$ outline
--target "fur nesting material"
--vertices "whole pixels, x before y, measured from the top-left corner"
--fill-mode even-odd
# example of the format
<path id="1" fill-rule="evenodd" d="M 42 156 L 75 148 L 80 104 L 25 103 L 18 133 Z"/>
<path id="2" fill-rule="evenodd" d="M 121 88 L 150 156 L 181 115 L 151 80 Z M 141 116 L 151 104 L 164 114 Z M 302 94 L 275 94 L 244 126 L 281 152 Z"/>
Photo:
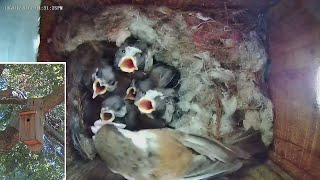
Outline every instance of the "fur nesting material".
<path id="1" fill-rule="evenodd" d="M 248 71 L 253 72 L 257 72 L 262 69 L 265 65 L 267 61 L 267 56 L 264 47 L 262 47 L 261 42 L 260 42 L 256 32 L 252 31 L 248 34 L 247 40 L 246 40 L 242 43 L 241 43 L 239 47 L 240 63 L 242 69 Z"/>
<path id="2" fill-rule="evenodd" d="M 137 16 L 136 20 L 132 22 L 130 26 L 129 27 L 130 32 L 136 37 L 150 44 L 152 44 L 156 43 L 159 37 L 158 37 L 157 33 L 150 25 L 146 19 L 146 18 L 138 16 Z"/>
<path id="3" fill-rule="evenodd" d="M 258 130 L 260 128 L 261 122 L 260 116 L 258 111 L 256 110 L 248 110 L 245 114 L 245 119 L 243 121 L 244 128 L 247 130 L 252 127 L 253 128 L 256 130 Z"/>
<path id="4" fill-rule="evenodd" d="M 115 34 L 110 34 L 109 39 L 110 41 L 115 42 L 116 42 L 116 44 L 119 48 L 123 42 L 125 42 L 126 39 L 131 36 L 131 32 L 127 29 L 120 29 L 120 30 L 114 33 Z"/>
<path id="5" fill-rule="evenodd" d="M 231 97 L 228 96 L 230 95 L 225 95 L 222 99 L 221 97 L 221 102 L 223 107 L 224 115 L 227 116 L 232 116 L 235 112 L 237 108 L 237 98 L 233 96 Z"/>
<path id="6" fill-rule="evenodd" d="M 213 79 L 216 79 L 222 82 L 226 82 L 233 81 L 235 80 L 235 76 L 233 72 L 229 70 L 221 68 L 214 68 L 216 69 L 212 69 L 208 72 L 208 76 Z"/>
<path id="7" fill-rule="evenodd" d="M 225 95 L 221 100 L 223 111 L 224 112 L 221 119 L 221 125 L 220 134 L 223 135 L 229 133 L 231 133 L 234 129 L 235 123 L 232 116 L 235 112 L 237 108 L 237 98 L 233 96 L 231 97 L 228 96 L 230 95 Z"/>

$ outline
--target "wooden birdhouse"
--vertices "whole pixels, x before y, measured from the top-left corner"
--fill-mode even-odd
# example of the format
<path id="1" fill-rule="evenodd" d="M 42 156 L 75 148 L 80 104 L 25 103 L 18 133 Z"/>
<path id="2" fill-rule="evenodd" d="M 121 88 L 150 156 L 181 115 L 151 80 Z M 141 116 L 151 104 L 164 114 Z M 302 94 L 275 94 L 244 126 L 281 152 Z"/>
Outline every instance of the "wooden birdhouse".
<path id="1" fill-rule="evenodd" d="M 20 140 L 25 143 L 28 147 L 30 151 L 39 151 L 43 146 L 44 123 L 43 103 L 42 99 L 32 99 L 27 102 L 28 109 L 24 110 L 19 113 L 20 117 L 19 125 L 20 129 L 19 132 L 20 136 Z"/>

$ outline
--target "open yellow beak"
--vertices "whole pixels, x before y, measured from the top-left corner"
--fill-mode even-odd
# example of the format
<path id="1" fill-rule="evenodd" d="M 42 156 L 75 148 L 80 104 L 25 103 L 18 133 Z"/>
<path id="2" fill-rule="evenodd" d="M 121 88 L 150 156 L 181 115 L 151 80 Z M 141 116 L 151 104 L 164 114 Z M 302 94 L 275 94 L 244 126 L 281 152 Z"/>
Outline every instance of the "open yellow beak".
<path id="1" fill-rule="evenodd" d="M 129 73 L 135 72 L 133 71 L 138 70 L 137 63 L 135 58 L 131 56 L 125 56 L 122 58 L 121 59 L 118 65 L 118 66 L 121 70 L 121 71 Z"/>
<path id="2" fill-rule="evenodd" d="M 134 87 L 129 87 L 126 92 L 125 100 L 126 99 L 131 100 L 135 100 L 136 94 L 136 88 Z"/>
<path id="3" fill-rule="evenodd" d="M 93 98 L 93 99 L 99 95 L 101 95 L 107 92 L 108 86 L 102 85 L 101 85 L 100 81 L 96 80 L 95 80 L 93 84 L 93 92 L 94 90 L 92 98 Z"/>
<path id="4" fill-rule="evenodd" d="M 141 113 L 145 113 L 146 114 L 153 113 L 151 112 L 155 111 L 156 107 L 156 104 L 154 100 L 153 99 L 145 98 L 141 98 L 139 101 L 135 102 L 135 104 L 138 108 Z"/>
<path id="5" fill-rule="evenodd" d="M 101 112 L 100 115 L 100 119 L 106 121 L 112 121 L 116 118 L 115 117 L 114 113 L 110 111 L 105 111 L 107 112 Z"/>

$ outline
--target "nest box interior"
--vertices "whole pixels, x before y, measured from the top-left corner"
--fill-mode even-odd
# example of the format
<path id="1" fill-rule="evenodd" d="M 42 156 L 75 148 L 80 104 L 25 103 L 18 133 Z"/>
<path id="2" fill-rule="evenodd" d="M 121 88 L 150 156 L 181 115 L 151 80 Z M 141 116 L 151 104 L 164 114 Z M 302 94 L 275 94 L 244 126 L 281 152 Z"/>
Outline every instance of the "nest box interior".
<path id="1" fill-rule="evenodd" d="M 241 1 L 202 0 L 189 1 L 177 0 L 152 1 L 142 0 L 129 0 L 123 1 L 111 0 L 91 1 L 85 4 L 82 0 L 66 1 L 64 7 L 71 6 L 75 8 L 81 8 L 81 3 L 87 5 L 83 8 L 87 10 L 95 4 L 100 8 L 106 7 L 116 4 L 133 4 L 141 6 L 156 5 L 163 5 L 172 8 L 206 11 L 210 12 L 224 10 L 226 6 L 234 8 L 255 9 L 261 9 L 262 11 L 270 7 L 273 1 L 273 6 L 266 15 L 268 16 L 268 57 L 271 62 L 271 69 L 268 82 L 275 113 L 274 122 L 274 138 L 270 150 L 270 160 L 295 179 L 320 179 L 320 4 L 318 0 L 264 1 L 240 0 Z M 61 60 L 52 54 L 52 49 L 48 42 L 57 22 L 56 15 L 59 12 L 49 11 L 41 11 L 41 17 L 40 30 L 41 40 L 39 50 L 39 61 L 54 61 Z M 268 179 L 272 174 L 276 175 L 272 179 L 290 179 L 290 177 L 279 175 L 277 170 L 267 171 L 261 169 L 249 175 L 247 179 Z M 54 5 L 53 0 L 44 0 L 41 5 Z"/>

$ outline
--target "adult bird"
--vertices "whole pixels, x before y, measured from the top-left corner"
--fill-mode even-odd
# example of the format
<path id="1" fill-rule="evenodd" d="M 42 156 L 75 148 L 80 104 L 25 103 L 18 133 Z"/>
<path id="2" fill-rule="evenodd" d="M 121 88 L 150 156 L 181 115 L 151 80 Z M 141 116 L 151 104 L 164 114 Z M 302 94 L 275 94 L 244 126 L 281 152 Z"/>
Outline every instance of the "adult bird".
<path id="1" fill-rule="evenodd" d="M 108 165 L 111 171 L 120 174 L 127 179 L 152 180 L 157 180 L 192 179 L 196 180 L 222 176 L 236 171 L 241 168 L 246 160 L 250 158 L 250 154 L 247 153 L 238 148 L 231 148 L 213 139 L 208 139 L 194 135 L 166 128 L 160 129 L 151 129 L 134 132 L 124 129 L 123 125 L 115 124 L 111 121 L 106 124 L 101 124 L 97 123 L 92 129 L 95 134 L 93 137 L 95 147 L 99 155 Z"/>

